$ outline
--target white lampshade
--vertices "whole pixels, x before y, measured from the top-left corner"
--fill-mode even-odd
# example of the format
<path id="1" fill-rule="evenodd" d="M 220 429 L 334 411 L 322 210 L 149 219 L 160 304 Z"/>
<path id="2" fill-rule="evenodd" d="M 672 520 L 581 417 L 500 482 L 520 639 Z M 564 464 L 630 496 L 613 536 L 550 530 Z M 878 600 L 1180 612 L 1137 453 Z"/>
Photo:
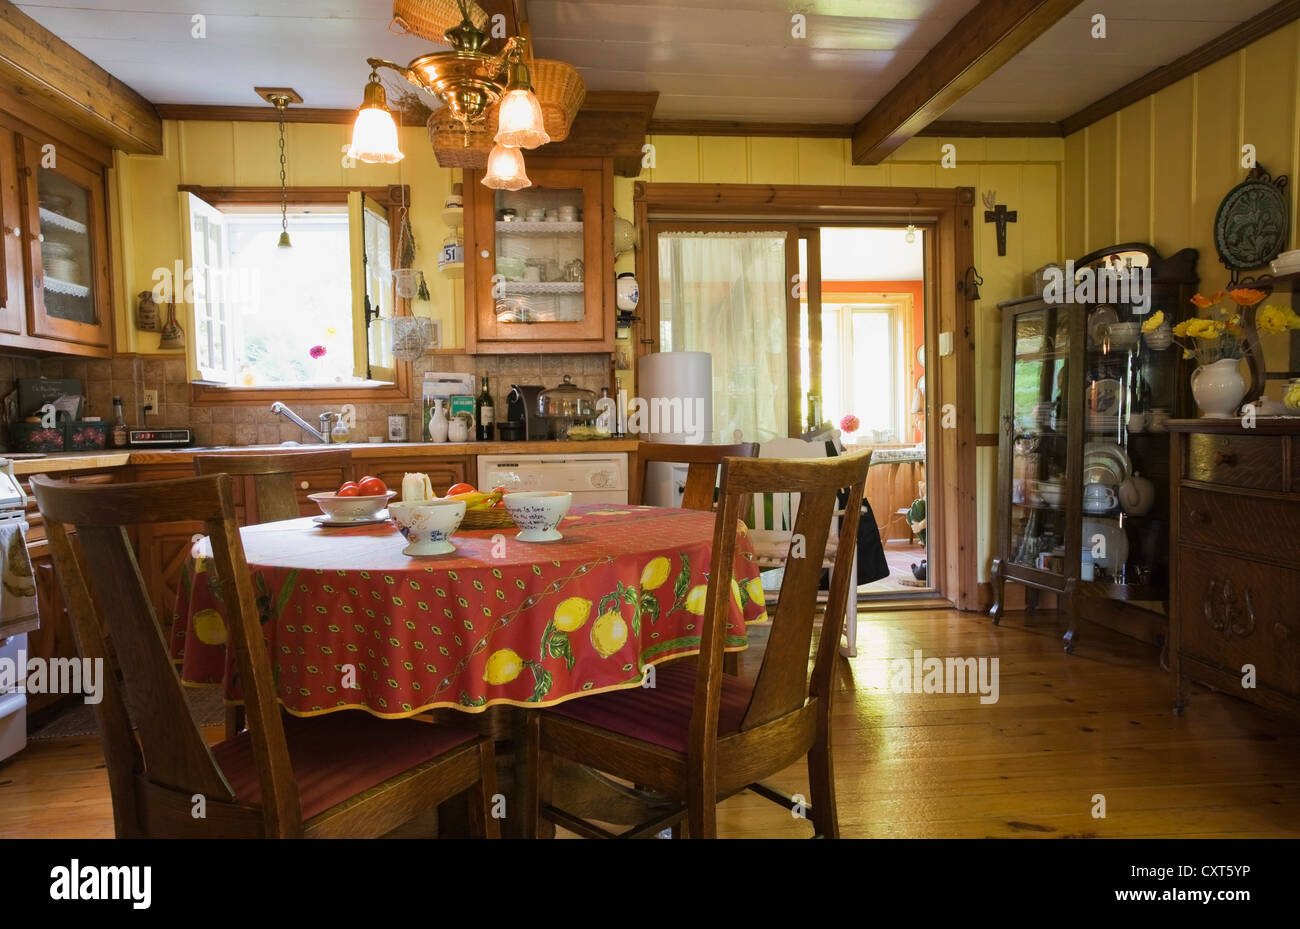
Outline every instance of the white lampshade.
<path id="1" fill-rule="evenodd" d="M 348 157 L 368 163 L 380 163 L 391 164 L 399 161 L 405 156 L 399 149 L 396 124 L 391 115 L 386 109 L 377 107 L 364 107 L 359 110 L 354 127 L 352 141 L 347 153 Z"/>
<path id="2" fill-rule="evenodd" d="M 527 176 L 521 149 L 497 143 L 489 154 L 486 174 L 482 181 L 483 186 L 495 189 L 517 190 L 531 186 L 531 182 Z"/>
<path id="3" fill-rule="evenodd" d="M 552 141 L 545 129 L 541 106 L 535 94 L 526 87 L 509 90 L 502 98 L 498 110 L 498 131 L 494 139 L 497 144 L 529 149 L 533 149 Z"/>

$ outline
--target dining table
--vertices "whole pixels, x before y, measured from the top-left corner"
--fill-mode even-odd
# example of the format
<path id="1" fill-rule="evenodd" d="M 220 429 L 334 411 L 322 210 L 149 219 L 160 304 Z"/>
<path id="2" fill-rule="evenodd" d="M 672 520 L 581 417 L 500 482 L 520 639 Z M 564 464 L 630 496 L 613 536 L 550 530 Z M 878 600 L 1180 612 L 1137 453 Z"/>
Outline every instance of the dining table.
<path id="1" fill-rule="evenodd" d="M 562 539 L 543 543 L 520 542 L 512 528 L 462 531 L 453 536 L 455 553 L 428 557 L 403 555 L 404 539 L 392 522 L 329 529 L 309 517 L 244 527 L 240 531 L 280 701 L 286 712 L 303 716 L 359 709 L 383 718 L 402 718 L 444 708 L 472 714 L 500 704 L 536 708 L 641 684 L 648 665 L 698 652 L 716 516 L 709 512 L 609 504 L 577 504 L 560 523 Z M 240 687 L 233 651 L 226 649 L 228 622 L 206 540 L 199 538 L 182 570 L 172 621 L 171 651 L 186 684 L 223 684 L 227 703 L 239 703 Z M 742 526 L 739 546 L 727 578 L 731 590 L 724 648 L 736 652 L 747 647 L 746 625 L 767 619 L 758 566 Z"/>

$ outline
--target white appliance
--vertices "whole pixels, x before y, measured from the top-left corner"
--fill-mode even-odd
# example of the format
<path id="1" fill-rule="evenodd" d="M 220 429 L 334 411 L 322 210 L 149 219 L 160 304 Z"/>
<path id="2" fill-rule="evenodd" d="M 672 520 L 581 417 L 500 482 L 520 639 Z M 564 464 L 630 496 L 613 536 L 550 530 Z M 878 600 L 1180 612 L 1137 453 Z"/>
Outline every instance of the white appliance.
<path id="1" fill-rule="evenodd" d="M 572 492 L 574 503 L 628 503 L 627 454 L 574 453 L 569 454 L 515 455 L 478 455 L 478 488 L 486 490 L 503 485 L 507 492 L 542 490 Z"/>
<path id="2" fill-rule="evenodd" d="M 0 692 L 0 762 L 25 748 L 27 739 L 26 698 L 24 682 L 20 680 L 16 689 L 10 693 Z M 29 527 L 25 519 L 27 498 L 13 472 L 12 460 L 0 458 L 0 524 L 17 523 L 25 534 Z M 20 657 L 26 656 L 27 638 L 26 632 L 6 637 L 0 634 L 0 661 L 11 663 L 16 669 L 20 679 L 25 676 L 25 659 L 20 663 Z M 8 593 L 0 592 L 0 596 L 9 597 Z"/>
<path id="3" fill-rule="evenodd" d="M 712 355 L 706 352 L 663 352 L 644 355 L 638 363 L 639 394 L 646 404 L 640 437 L 649 442 L 680 444 L 706 444 L 714 441 L 712 414 Z M 642 502 L 654 506 L 680 508 L 684 494 L 687 465 L 664 462 L 652 462 L 647 465 Z M 688 405 L 692 415 L 685 415 Z"/>

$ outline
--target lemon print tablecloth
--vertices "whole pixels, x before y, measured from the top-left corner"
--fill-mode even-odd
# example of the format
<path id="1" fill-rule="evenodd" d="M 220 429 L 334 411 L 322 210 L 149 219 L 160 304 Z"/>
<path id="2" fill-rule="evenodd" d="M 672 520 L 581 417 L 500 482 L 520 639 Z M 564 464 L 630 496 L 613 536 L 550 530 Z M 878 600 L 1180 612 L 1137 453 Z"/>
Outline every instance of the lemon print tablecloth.
<path id="1" fill-rule="evenodd" d="M 286 709 L 301 716 L 359 707 L 379 716 L 404 717 L 435 707 L 476 711 L 500 703 L 538 707 L 608 690 L 639 686 L 643 668 L 671 657 L 698 652 L 705 591 L 709 578 L 714 515 L 695 511 L 591 504 L 574 506 L 560 527 L 564 540 L 540 545 L 516 542 L 513 530 L 466 532 L 454 536 L 457 554 L 415 559 L 400 553 L 405 541 L 391 524 L 329 530 L 304 519 L 247 527 L 241 531 L 280 698 Z M 240 699 L 233 655 L 226 650 L 227 625 L 201 542 L 184 568 L 172 625 L 172 652 L 187 683 L 225 683 L 228 700 Z M 746 648 L 745 624 L 767 619 L 757 565 L 743 534 L 728 578 L 732 594 L 725 647 L 732 651 Z"/>

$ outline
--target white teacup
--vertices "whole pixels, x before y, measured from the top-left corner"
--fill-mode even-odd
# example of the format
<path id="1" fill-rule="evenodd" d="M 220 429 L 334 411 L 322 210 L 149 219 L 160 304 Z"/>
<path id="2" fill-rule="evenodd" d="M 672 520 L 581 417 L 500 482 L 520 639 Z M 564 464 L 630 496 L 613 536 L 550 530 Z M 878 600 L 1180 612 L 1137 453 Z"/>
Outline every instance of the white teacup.
<path id="1" fill-rule="evenodd" d="M 506 511 L 521 531 L 516 536 L 517 540 L 525 542 L 543 542 L 560 540 L 563 536 L 557 529 L 572 503 L 572 494 L 568 492 L 534 491 L 506 493 L 503 498 Z"/>
<path id="2" fill-rule="evenodd" d="M 391 517 L 409 544 L 403 549 L 403 553 L 411 556 L 448 554 L 457 551 L 449 538 L 458 528 L 465 514 L 466 504 L 464 500 L 435 499 L 437 500 L 406 501 L 390 503 L 388 509 Z"/>
<path id="3" fill-rule="evenodd" d="M 1118 506 L 1118 497 L 1114 488 L 1107 484 L 1101 483 L 1091 483 L 1085 486 L 1083 496 L 1083 511 L 1093 514 L 1102 514 L 1110 512 Z"/>
<path id="4" fill-rule="evenodd" d="M 1139 434 L 1146 431 L 1148 419 L 1148 413 L 1135 411 L 1129 414 L 1127 421 L 1127 428 L 1130 433 Z"/>

